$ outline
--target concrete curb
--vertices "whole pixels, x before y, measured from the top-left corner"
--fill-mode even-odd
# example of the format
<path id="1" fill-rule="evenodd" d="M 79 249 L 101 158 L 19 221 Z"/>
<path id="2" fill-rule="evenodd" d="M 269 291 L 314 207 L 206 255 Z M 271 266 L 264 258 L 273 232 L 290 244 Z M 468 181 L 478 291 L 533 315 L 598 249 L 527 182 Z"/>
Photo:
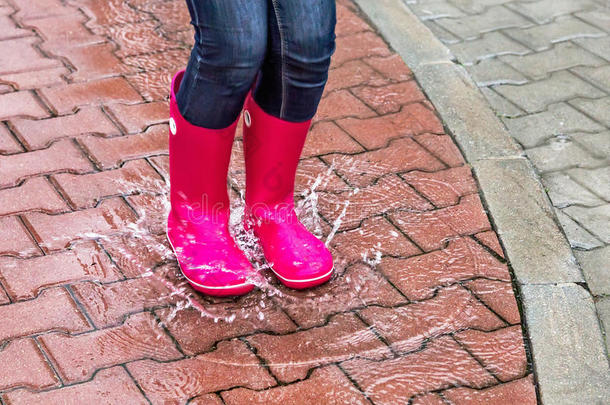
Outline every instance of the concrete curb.
<path id="1" fill-rule="evenodd" d="M 581 403 L 585 404 L 603 404 L 610 396 L 610 375 L 602 332 L 596 313 L 591 294 L 579 285 L 584 279 L 556 217 L 552 206 L 533 167 L 505 128 L 466 71 L 454 62 L 451 53 L 401 0 L 354 0 L 382 35 L 413 71 L 416 79 L 439 113 L 449 133 L 455 140 L 473 170 L 480 187 L 482 197 L 509 261 L 523 306 L 523 318 L 527 335 L 530 342 L 540 402 L 548 405 Z"/>

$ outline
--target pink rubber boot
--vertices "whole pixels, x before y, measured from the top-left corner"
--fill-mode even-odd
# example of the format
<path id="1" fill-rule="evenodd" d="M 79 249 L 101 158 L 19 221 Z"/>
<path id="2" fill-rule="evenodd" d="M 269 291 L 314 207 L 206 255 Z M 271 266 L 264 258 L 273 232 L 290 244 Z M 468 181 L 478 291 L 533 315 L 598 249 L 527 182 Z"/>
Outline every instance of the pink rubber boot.
<path id="1" fill-rule="evenodd" d="M 293 199 L 295 175 L 300 156 L 311 121 L 296 123 L 285 121 L 265 113 L 249 94 L 246 100 L 244 110 L 244 148 L 246 171 L 246 227 L 251 228 L 259 240 L 265 256 L 275 274 L 285 286 L 297 289 L 312 287 L 323 283 L 330 279 L 333 271 L 333 260 L 330 252 L 323 243 L 306 229 L 296 216 Z"/>
<path id="2" fill-rule="evenodd" d="M 225 129 L 215 130 L 194 126 L 184 119 L 177 108 L 176 97 L 184 72 L 180 71 L 176 75 L 171 84 L 169 149 L 170 163 L 170 192 L 171 208 L 167 224 L 167 237 L 174 251 L 182 272 L 193 288 L 205 294 L 217 296 L 240 295 L 248 293 L 254 286 L 252 280 L 255 273 L 250 262 L 236 244 L 229 232 L 229 200 L 227 190 L 227 173 L 237 121 Z"/>

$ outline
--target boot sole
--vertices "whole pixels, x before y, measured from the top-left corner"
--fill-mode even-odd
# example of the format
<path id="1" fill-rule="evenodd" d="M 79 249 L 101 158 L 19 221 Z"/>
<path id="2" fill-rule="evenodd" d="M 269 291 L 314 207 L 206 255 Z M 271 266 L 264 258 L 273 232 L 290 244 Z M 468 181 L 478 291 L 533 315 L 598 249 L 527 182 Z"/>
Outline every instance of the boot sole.
<path id="1" fill-rule="evenodd" d="M 314 287 L 322 284 L 326 282 L 331 278 L 334 271 L 334 267 L 327 273 L 321 276 L 309 279 L 301 280 L 296 280 L 288 279 L 282 276 L 276 272 L 270 265 L 270 268 L 275 275 L 283 285 L 290 288 L 299 290 Z"/>
<path id="2" fill-rule="evenodd" d="M 248 283 L 244 283 L 235 285 L 221 286 L 208 286 L 200 284 L 188 278 L 182 269 L 180 262 L 177 260 L 178 266 L 182 275 L 193 288 L 194 289 L 199 292 L 207 295 L 220 297 L 245 295 L 254 289 L 254 284 Z M 166 237 L 177 259 L 177 254 L 166 229 Z"/>

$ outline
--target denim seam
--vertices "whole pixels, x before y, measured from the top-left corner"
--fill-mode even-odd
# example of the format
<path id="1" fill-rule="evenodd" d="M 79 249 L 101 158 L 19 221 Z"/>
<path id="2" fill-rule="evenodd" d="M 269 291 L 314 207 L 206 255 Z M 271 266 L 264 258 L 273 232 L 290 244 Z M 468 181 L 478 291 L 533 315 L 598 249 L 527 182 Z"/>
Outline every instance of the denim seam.
<path id="1" fill-rule="evenodd" d="M 282 30 L 282 23 L 280 15 L 278 11 L 277 4 L 277 0 L 271 0 L 271 1 L 277 21 L 280 38 L 280 62 L 281 76 L 282 94 L 282 98 L 280 108 L 279 118 L 282 119 L 284 118 L 284 113 L 286 94 L 286 90 L 284 70 L 285 64 L 285 43 L 284 34 Z"/>
<path id="2" fill-rule="evenodd" d="M 196 57 L 197 65 L 193 79 L 189 87 L 189 92 L 186 94 L 192 95 L 196 88 L 199 77 L 201 61 L 201 59 L 198 54 Z M 193 10 L 194 18 L 194 25 L 196 30 L 200 29 L 199 28 L 199 17 L 197 13 L 196 5 L 194 4 L 194 0 L 186 0 L 190 2 Z M 192 106 L 192 102 L 188 102 L 184 107 L 183 117 L 189 115 Z M 197 44 L 194 45 L 197 47 Z"/>

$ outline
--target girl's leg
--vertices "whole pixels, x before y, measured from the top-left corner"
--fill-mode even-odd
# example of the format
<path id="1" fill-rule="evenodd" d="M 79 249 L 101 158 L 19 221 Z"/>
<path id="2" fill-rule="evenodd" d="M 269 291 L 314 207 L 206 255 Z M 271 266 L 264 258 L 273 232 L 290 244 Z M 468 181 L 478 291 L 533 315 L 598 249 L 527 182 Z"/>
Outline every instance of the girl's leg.
<path id="1" fill-rule="evenodd" d="M 177 96 L 177 102 L 181 113 L 191 124 L 212 129 L 225 128 L 235 121 L 241 111 L 245 97 L 265 57 L 267 44 L 267 0 L 187 0 L 192 24 L 195 28 L 195 42 L 186 71 Z"/>
<path id="2" fill-rule="evenodd" d="M 261 74 L 253 94 L 254 100 L 268 113 L 278 118 L 293 122 L 303 122 L 312 118 L 315 114 L 327 80 L 331 57 L 335 48 L 335 33 L 336 17 L 335 0 L 267 0 L 269 25 L 268 54 L 261 70 Z"/>

